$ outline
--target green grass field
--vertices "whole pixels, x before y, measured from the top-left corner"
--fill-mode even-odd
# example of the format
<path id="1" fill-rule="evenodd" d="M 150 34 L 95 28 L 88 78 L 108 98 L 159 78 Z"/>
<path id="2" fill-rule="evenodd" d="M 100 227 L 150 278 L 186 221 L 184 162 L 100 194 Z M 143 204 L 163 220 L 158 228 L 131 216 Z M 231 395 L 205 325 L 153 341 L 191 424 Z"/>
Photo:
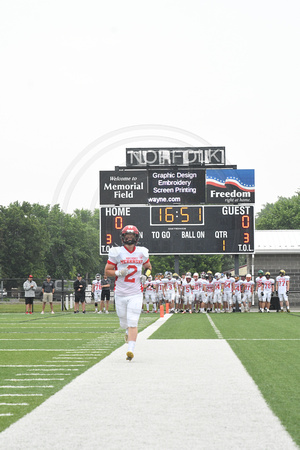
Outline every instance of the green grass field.
<path id="1" fill-rule="evenodd" d="M 73 379 L 104 358 L 117 348 L 124 344 L 124 331 L 119 326 L 119 321 L 115 313 L 98 315 L 92 313 L 92 309 L 87 314 L 62 313 L 58 308 L 53 316 L 48 312 L 42 315 L 36 306 L 34 315 L 26 315 L 22 313 L 0 313 L 0 432 L 36 407 L 67 384 Z M 159 315 L 142 314 L 140 321 L 140 330 L 144 328 L 157 319 Z"/>
<path id="2" fill-rule="evenodd" d="M 201 315 L 197 314 L 189 315 L 175 315 L 154 333 L 149 339 L 226 339 L 229 344 L 257 385 L 269 406 L 279 418 L 296 443 L 300 446 L 300 388 L 299 384 L 300 362 L 300 313 L 284 314 L 277 313 L 263 314 L 254 313 L 248 314 L 238 314 L 219 314 Z"/>
<path id="3" fill-rule="evenodd" d="M 12 305 L 17 312 L 3 313 L 0 306 L 0 432 L 40 404 L 76 377 L 98 362 L 124 343 L 124 332 L 119 327 L 118 319 L 115 312 L 105 315 L 93 314 L 92 305 L 88 305 L 88 311 L 86 315 L 60 311 L 57 304 L 54 316 L 48 312 L 40 316 L 40 305 L 36 305 L 34 315 L 24 315 L 24 305 Z M 225 339 L 229 344 L 257 385 L 271 408 L 281 421 L 296 442 L 300 447 L 300 432 L 299 427 L 300 415 L 299 388 L 300 358 L 300 313 L 282 314 L 273 313 L 267 314 L 250 313 L 252 314 L 210 314 L 174 315 L 152 335 L 150 339 Z M 158 318 L 158 314 L 141 314 L 139 331 L 152 323 Z"/>

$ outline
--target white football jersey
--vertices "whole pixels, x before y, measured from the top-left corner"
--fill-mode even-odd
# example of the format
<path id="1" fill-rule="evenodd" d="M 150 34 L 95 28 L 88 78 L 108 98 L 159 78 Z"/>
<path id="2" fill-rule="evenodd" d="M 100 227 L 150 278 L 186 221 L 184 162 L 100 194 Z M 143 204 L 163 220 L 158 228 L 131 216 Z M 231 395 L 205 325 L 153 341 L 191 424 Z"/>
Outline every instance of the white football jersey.
<path id="1" fill-rule="evenodd" d="M 185 279 L 182 284 L 182 289 L 183 287 L 184 294 L 191 294 L 194 287 L 195 283 L 193 279 L 192 278 L 189 282 Z"/>
<path id="2" fill-rule="evenodd" d="M 222 283 L 224 284 L 223 288 L 225 293 L 227 290 L 228 292 L 232 292 L 234 283 L 235 283 L 235 279 L 232 277 L 228 278 L 226 277 L 222 279 Z"/>
<path id="3" fill-rule="evenodd" d="M 131 253 L 126 247 L 122 246 L 123 247 L 113 247 L 109 250 L 108 263 L 114 265 L 115 270 L 128 269 L 128 274 L 124 277 L 116 277 L 115 284 L 115 294 L 126 296 L 138 294 L 142 292 L 142 286 L 140 280 L 142 272 L 143 264 L 149 261 L 149 255 L 148 250 L 144 247 L 135 247 Z"/>
<path id="4" fill-rule="evenodd" d="M 162 282 L 165 286 L 165 290 L 175 292 L 175 286 L 177 286 L 177 280 L 174 278 L 168 279 L 170 278 L 164 278 L 163 277 Z"/>
<path id="5" fill-rule="evenodd" d="M 93 280 L 92 285 L 93 283 L 94 289 L 94 291 L 98 291 L 98 292 L 102 290 L 101 280 Z"/>
<path id="6" fill-rule="evenodd" d="M 290 277 L 288 276 L 277 276 L 276 279 L 278 291 L 278 294 L 281 294 L 286 293 L 287 289 L 287 283 L 290 279 Z"/>
<path id="7" fill-rule="evenodd" d="M 263 284 L 266 279 L 266 277 L 264 276 L 262 277 L 258 277 L 256 278 L 256 282 L 257 290 L 260 291 L 258 290 L 263 290 Z"/>
<path id="8" fill-rule="evenodd" d="M 263 283 L 263 286 L 264 292 L 272 292 L 272 285 L 274 285 L 274 279 L 270 278 L 268 280 L 266 277 Z"/>

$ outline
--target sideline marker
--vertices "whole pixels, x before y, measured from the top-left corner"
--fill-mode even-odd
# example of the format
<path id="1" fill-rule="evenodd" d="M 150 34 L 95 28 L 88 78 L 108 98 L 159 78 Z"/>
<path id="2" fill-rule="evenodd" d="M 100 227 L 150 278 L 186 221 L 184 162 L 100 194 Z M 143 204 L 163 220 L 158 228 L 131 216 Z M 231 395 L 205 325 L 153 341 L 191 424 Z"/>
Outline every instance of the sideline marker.
<path id="1" fill-rule="evenodd" d="M 160 305 L 160 317 L 164 317 L 164 306 L 162 305 Z"/>

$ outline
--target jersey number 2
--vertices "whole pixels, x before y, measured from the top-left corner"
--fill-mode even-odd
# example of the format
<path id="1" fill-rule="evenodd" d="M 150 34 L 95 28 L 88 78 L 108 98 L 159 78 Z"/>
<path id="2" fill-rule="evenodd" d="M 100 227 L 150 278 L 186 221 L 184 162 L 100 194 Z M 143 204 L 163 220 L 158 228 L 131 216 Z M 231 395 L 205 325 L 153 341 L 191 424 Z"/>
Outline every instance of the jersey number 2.
<path id="1" fill-rule="evenodd" d="M 136 266 L 134 265 L 128 265 L 127 268 L 129 271 L 129 272 L 126 276 L 124 280 L 125 282 L 129 282 L 133 283 L 135 282 L 135 278 L 133 278 L 134 275 L 137 271 L 138 270 Z"/>

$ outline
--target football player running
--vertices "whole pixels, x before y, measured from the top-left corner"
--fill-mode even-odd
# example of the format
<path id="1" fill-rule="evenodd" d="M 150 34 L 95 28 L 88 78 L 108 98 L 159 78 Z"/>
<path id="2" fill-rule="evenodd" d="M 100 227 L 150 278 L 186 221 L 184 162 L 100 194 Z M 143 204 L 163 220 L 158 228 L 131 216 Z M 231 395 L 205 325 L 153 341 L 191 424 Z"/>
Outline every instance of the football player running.
<path id="1" fill-rule="evenodd" d="M 290 287 L 290 277 L 285 275 L 285 270 L 280 270 L 279 276 L 276 277 L 276 292 L 278 293 L 280 304 L 280 308 L 281 308 L 280 312 L 283 312 L 283 300 L 285 301 L 286 305 L 286 309 L 289 314 L 290 312 L 289 302 L 288 299 L 288 295 Z"/>
<path id="2" fill-rule="evenodd" d="M 138 229 L 132 225 L 126 225 L 121 232 L 121 240 L 123 245 L 120 247 L 114 247 L 110 248 L 107 262 L 104 273 L 108 276 L 115 276 L 115 297 L 116 311 L 119 318 L 121 328 L 126 329 L 126 334 L 125 338 L 128 342 L 128 351 L 125 358 L 130 361 L 133 359 L 138 330 L 138 323 L 141 312 L 143 300 L 142 286 L 141 284 L 142 268 L 146 269 L 146 276 L 150 276 L 151 268 L 148 249 L 136 246 L 140 235 Z"/>

